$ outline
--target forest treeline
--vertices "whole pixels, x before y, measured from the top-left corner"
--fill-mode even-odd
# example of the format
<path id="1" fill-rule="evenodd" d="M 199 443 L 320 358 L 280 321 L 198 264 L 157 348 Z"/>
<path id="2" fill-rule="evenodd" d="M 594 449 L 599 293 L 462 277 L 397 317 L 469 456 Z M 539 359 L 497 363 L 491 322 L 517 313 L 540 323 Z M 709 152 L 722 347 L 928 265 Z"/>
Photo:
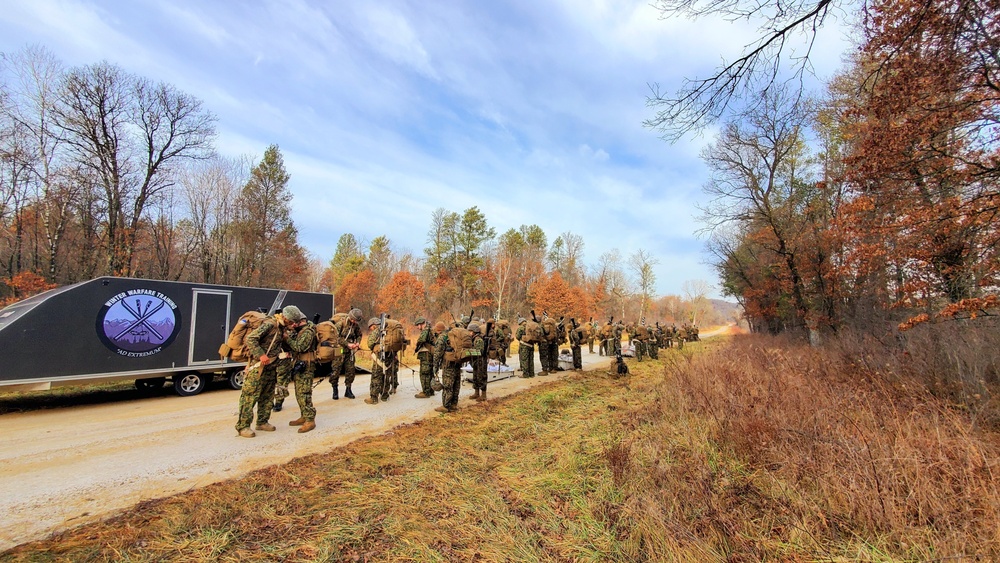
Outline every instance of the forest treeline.
<path id="1" fill-rule="evenodd" d="M 399 249 L 416 241 L 391 241 L 383 235 L 366 242 L 350 232 L 340 235 L 333 258 L 321 260 L 302 247 L 291 214 L 290 178 L 278 146 L 269 146 L 261 157 L 225 158 L 214 150 L 216 117 L 198 100 L 171 85 L 136 76 L 106 61 L 69 69 L 43 47 L 29 46 L 0 60 L 0 303 L 17 300 L 44 289 L 106 275 L 329 292 L 334 294 L 338 310 L 355 305 L 367 315 L 387 311 L 399 318 L 444 317 L 477 308 L 478 314 L 511 317 L 535 309 L 582 320 L 592 317 L 684 323 L 717 323 L 731 320 L 716 312 L 707 297 L 711 287 L 701 279 L 686 282 L 683 296 L 656 296 L 655 257 L 642 249 L 626 257 L 616 250 L 605 253 L 589 268 L 583 260 L 584 240 L 570 231 L 551 239 L 539 225 L 526 225 L 498 234 L 478 207 L 458 212 L 439 208 L 432 215 L 422 255 Z"/>
<path id="2" fill-rule="evenodd" d="M 650 103 L 665 108 L 650 124 L 676 137 L 729 104 L 741 108 L 722 120 L 720 131 L 701 154 L 712 175 L 705 189 L 709 199 L 702 216 L 725 294 L 739 299 L 753 330 L 774 333 L 789 331 L 819 335 L 853 327 L 866 331 L 889 325 L 906 329 L 922 322 L 995 315 L 998 307 L 1000 220 L 1000 5 L 995 2 L 893 1 L 869 0 L 856 5 L 858 42 L 848 61 L 820 94 L 807 99 L 797 78 L 784 82 L 776 71 L 784 39 L 800 24 L 804 35 L 814 31 L 840 2 L 821 1 L 794 4 L 789 13 L 779 12 L 761 28 L 763 37 L 756 47 L 708 80 L 694 81 L 674 99 L 656 98 Z M 738 15 L 748 4 L 731 2 L 706 7 L 702 13 Z M 695 13 L 691 4 L 673 0 L 657 1 L 664 13 Z M 747 95 L 739 100 L 727 97 L 744 83 Z"/>

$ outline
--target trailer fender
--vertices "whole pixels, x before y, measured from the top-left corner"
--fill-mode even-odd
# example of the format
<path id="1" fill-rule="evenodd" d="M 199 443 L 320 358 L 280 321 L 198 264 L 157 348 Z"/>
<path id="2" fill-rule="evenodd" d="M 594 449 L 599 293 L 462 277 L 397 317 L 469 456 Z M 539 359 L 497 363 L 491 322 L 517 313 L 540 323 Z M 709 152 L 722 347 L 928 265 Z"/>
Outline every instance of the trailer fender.
<path id="1" fill-rule="evenodd" d="M 178 375 L 172 377 L 174 388 L 177 394 L 181 396 L 190 396 L 198 394 L 204 390 L 207 385 L 210 376 L 196 372 L 189 372 Z"/>

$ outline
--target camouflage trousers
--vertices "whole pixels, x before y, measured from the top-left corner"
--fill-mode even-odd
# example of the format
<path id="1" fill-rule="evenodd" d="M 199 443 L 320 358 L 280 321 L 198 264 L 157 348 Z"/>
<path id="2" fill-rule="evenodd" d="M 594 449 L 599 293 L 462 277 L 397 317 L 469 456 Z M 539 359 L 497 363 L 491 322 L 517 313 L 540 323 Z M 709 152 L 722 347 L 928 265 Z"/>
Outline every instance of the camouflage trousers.
<path id="1" fill-rule="evenodd" d="M 313 384 L 316 367 L 316 362 L 305 362 L 304 369 L 298 372 L 288 369 L 288 375 L 283 379 L 287 382 L 282 385 L 282 374 L 277 375 L 278 384 L 275 389 L 275 402 L 279 403 L 290 394 L 287 389 L 289 382 L 294 383 L 295 391 L 295 397 L 303 419 L 309 421 L 314 421 L 316 416 L 316 410 L 313 404 L 312 397 Z"/>
<path id="2" fill-rule="evenodd" d="M 549 350 L 547 342 L 543 342 L 538 344 L 538 352 L 539 356 L 541 373 L 547 373 L 549 370 Z"/>
<path id="3" fill-rule="evenodd" d="M 644 358 L 646 347 L 646 343 L 643 341 L 636 341 L 632 342 L 635 355 L 637 361 L 641 362 Z"/>
<path id="4" fill-rule="evenodd" d="M 590 355 L 594 353 L 594 345 L 595 339 L 591 337 L 587 341 L 589 351 Z"/>
<path id="5" fill-rule="evenodd" d="M 278 360 L 274 362 L 276 377 L 276 385 L 274 391 L 274 398 L 275 402 L 279 403 L 289 396 L 288 386 L 292 383 L 293 379 L 292 368 L 295 362 L 289 358 L 284 360 Z"/>
<path id="6" fill-rule="evenodd" d="M 472 360 L 473 376 L 473 386 L 474 390 L 486 391 L 488 379 L 487 361 L 487 357 L 480 357 Z"/>
<path id="7" fill-rule="evenodd" d="M 654 360 L 658 359 L 659 342 L 653 340 L 648 343 L 647 352 L 650 358 Z"/>
<path id="8" fill-rule="evenodd" d="M 574 369 L 582 369 L 582 348 L 579 346 L 571 346 L 572 357 L 572 361 Z"/>
<path id="9" fill-rule="evenodd" d="M 432 383 L 434 375 L 432 354 L 426 351 L 419 354 L 418 355 L 420 363 L 419 372 L 420 376 L 421 392 L 428 396 L 430 396 L 434 394 Z"/>
<path id="10" fill-rule="evenodd" d="M 457 362 L 451 362 L 445 361 L 442 370 L 442 405 L 449 410 L 453 410 L 457 408 L 461 386 L 461 365 Z"/>
<path id="11" fill-rule="evenodd" d="M 522 373 L 522 377 L 534 377 L 534 346 L 523 344 L 525 343 L 519 343 L 519 360 Z"/>
<path id="12" fill-rule="evenodd" d="M 329 376 L 329 381 L 333 387 L 339 387 L 340 376 L 344 376 L 344 383 L 347 388 L 351 387 L 355 378 L 355 357 L 353 351 L 350 351 L 334 358 L 331 363 L 331 372 Z"/>
<path id="13" fill-rule="evenodd" d="M 389 396 L 389 386 L 388 377 L 385 368 L 381 365 L 379 360 L 373 358 L 371 371 L 370 390 L 370 397 L 374 400 L 388 400 Z"/>
<path id="14" fill-rule="evenodd" d="M 256 424 L 263 424 L 268 422 L 273 406 L 273 396 L 277 377 L 275 364 L 255 368 L 246 374 L 239 401 L 238 414 L 238 419 L 235 430 L 239 431 L 250 427 L 254 414 L 255 405 L 257 409 Z"/>

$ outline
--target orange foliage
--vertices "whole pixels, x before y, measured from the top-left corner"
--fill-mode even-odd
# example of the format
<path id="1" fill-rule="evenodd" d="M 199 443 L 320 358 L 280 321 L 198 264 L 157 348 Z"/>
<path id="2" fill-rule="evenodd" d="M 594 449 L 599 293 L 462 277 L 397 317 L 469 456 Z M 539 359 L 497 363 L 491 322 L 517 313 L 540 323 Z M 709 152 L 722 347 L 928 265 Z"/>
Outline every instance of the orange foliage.
<path id="1" fill-rule="evenodd" d="M 390 312 L 395 319 L 413 319 L 423 310 L 426 301 L 424 284 L 414 275 L 407 271 L 398 271 L 392 278 L 378 293 L 376 303 L 377 310 Z"/>
<path id="2" fill-rule="evenodd" d="M 376 312 L 377 288 L 376 278 L 373 270 L 365 269 L 346 276 L 334 294 L 335 302 L 338 311 L 346 311 L 352 306 L 360 309 L 365 316 L 372 315 Z"/>
<path id="3" fill-rule="evenodd" d="M 1 281 L 9 288 L 12 293 L 9 297 L 0 300 L 0 306 L 5 306 L 9 304 L 57 287 L 57 284 L 47 282 L 44 277 L 29 271 L 16 274 L 12 277 Z"/>
<path id="4" fill-rule="evenodd" d="M 557 317 L 564 316 L 568 318 L 587 319 L 592 314 L 593 306 L 593 298 L 581 286 L 575 286 L 571 288 L 558 272 L 554 271 L 542 276 L 529 288 L 529 295 L 533 300 L 536 310 L 548 311 L 550 315 Z"/>

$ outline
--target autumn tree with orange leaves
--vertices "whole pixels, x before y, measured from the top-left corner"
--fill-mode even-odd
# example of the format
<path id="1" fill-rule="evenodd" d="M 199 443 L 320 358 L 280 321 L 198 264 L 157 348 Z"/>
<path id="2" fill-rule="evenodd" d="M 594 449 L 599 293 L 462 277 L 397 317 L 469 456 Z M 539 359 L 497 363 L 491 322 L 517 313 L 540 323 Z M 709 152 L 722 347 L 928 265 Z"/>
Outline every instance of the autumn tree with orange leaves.
<path id="1" fill-rule="evenodd" d="M 377 310 L 391 312 L 394 318 L 411 320 L 425 311 L 426 307 L 425 288 L 423 283 L 413 274 L 407 271 L 397 271 L 391 279 L 378 293 L 376 303 Z"/>

